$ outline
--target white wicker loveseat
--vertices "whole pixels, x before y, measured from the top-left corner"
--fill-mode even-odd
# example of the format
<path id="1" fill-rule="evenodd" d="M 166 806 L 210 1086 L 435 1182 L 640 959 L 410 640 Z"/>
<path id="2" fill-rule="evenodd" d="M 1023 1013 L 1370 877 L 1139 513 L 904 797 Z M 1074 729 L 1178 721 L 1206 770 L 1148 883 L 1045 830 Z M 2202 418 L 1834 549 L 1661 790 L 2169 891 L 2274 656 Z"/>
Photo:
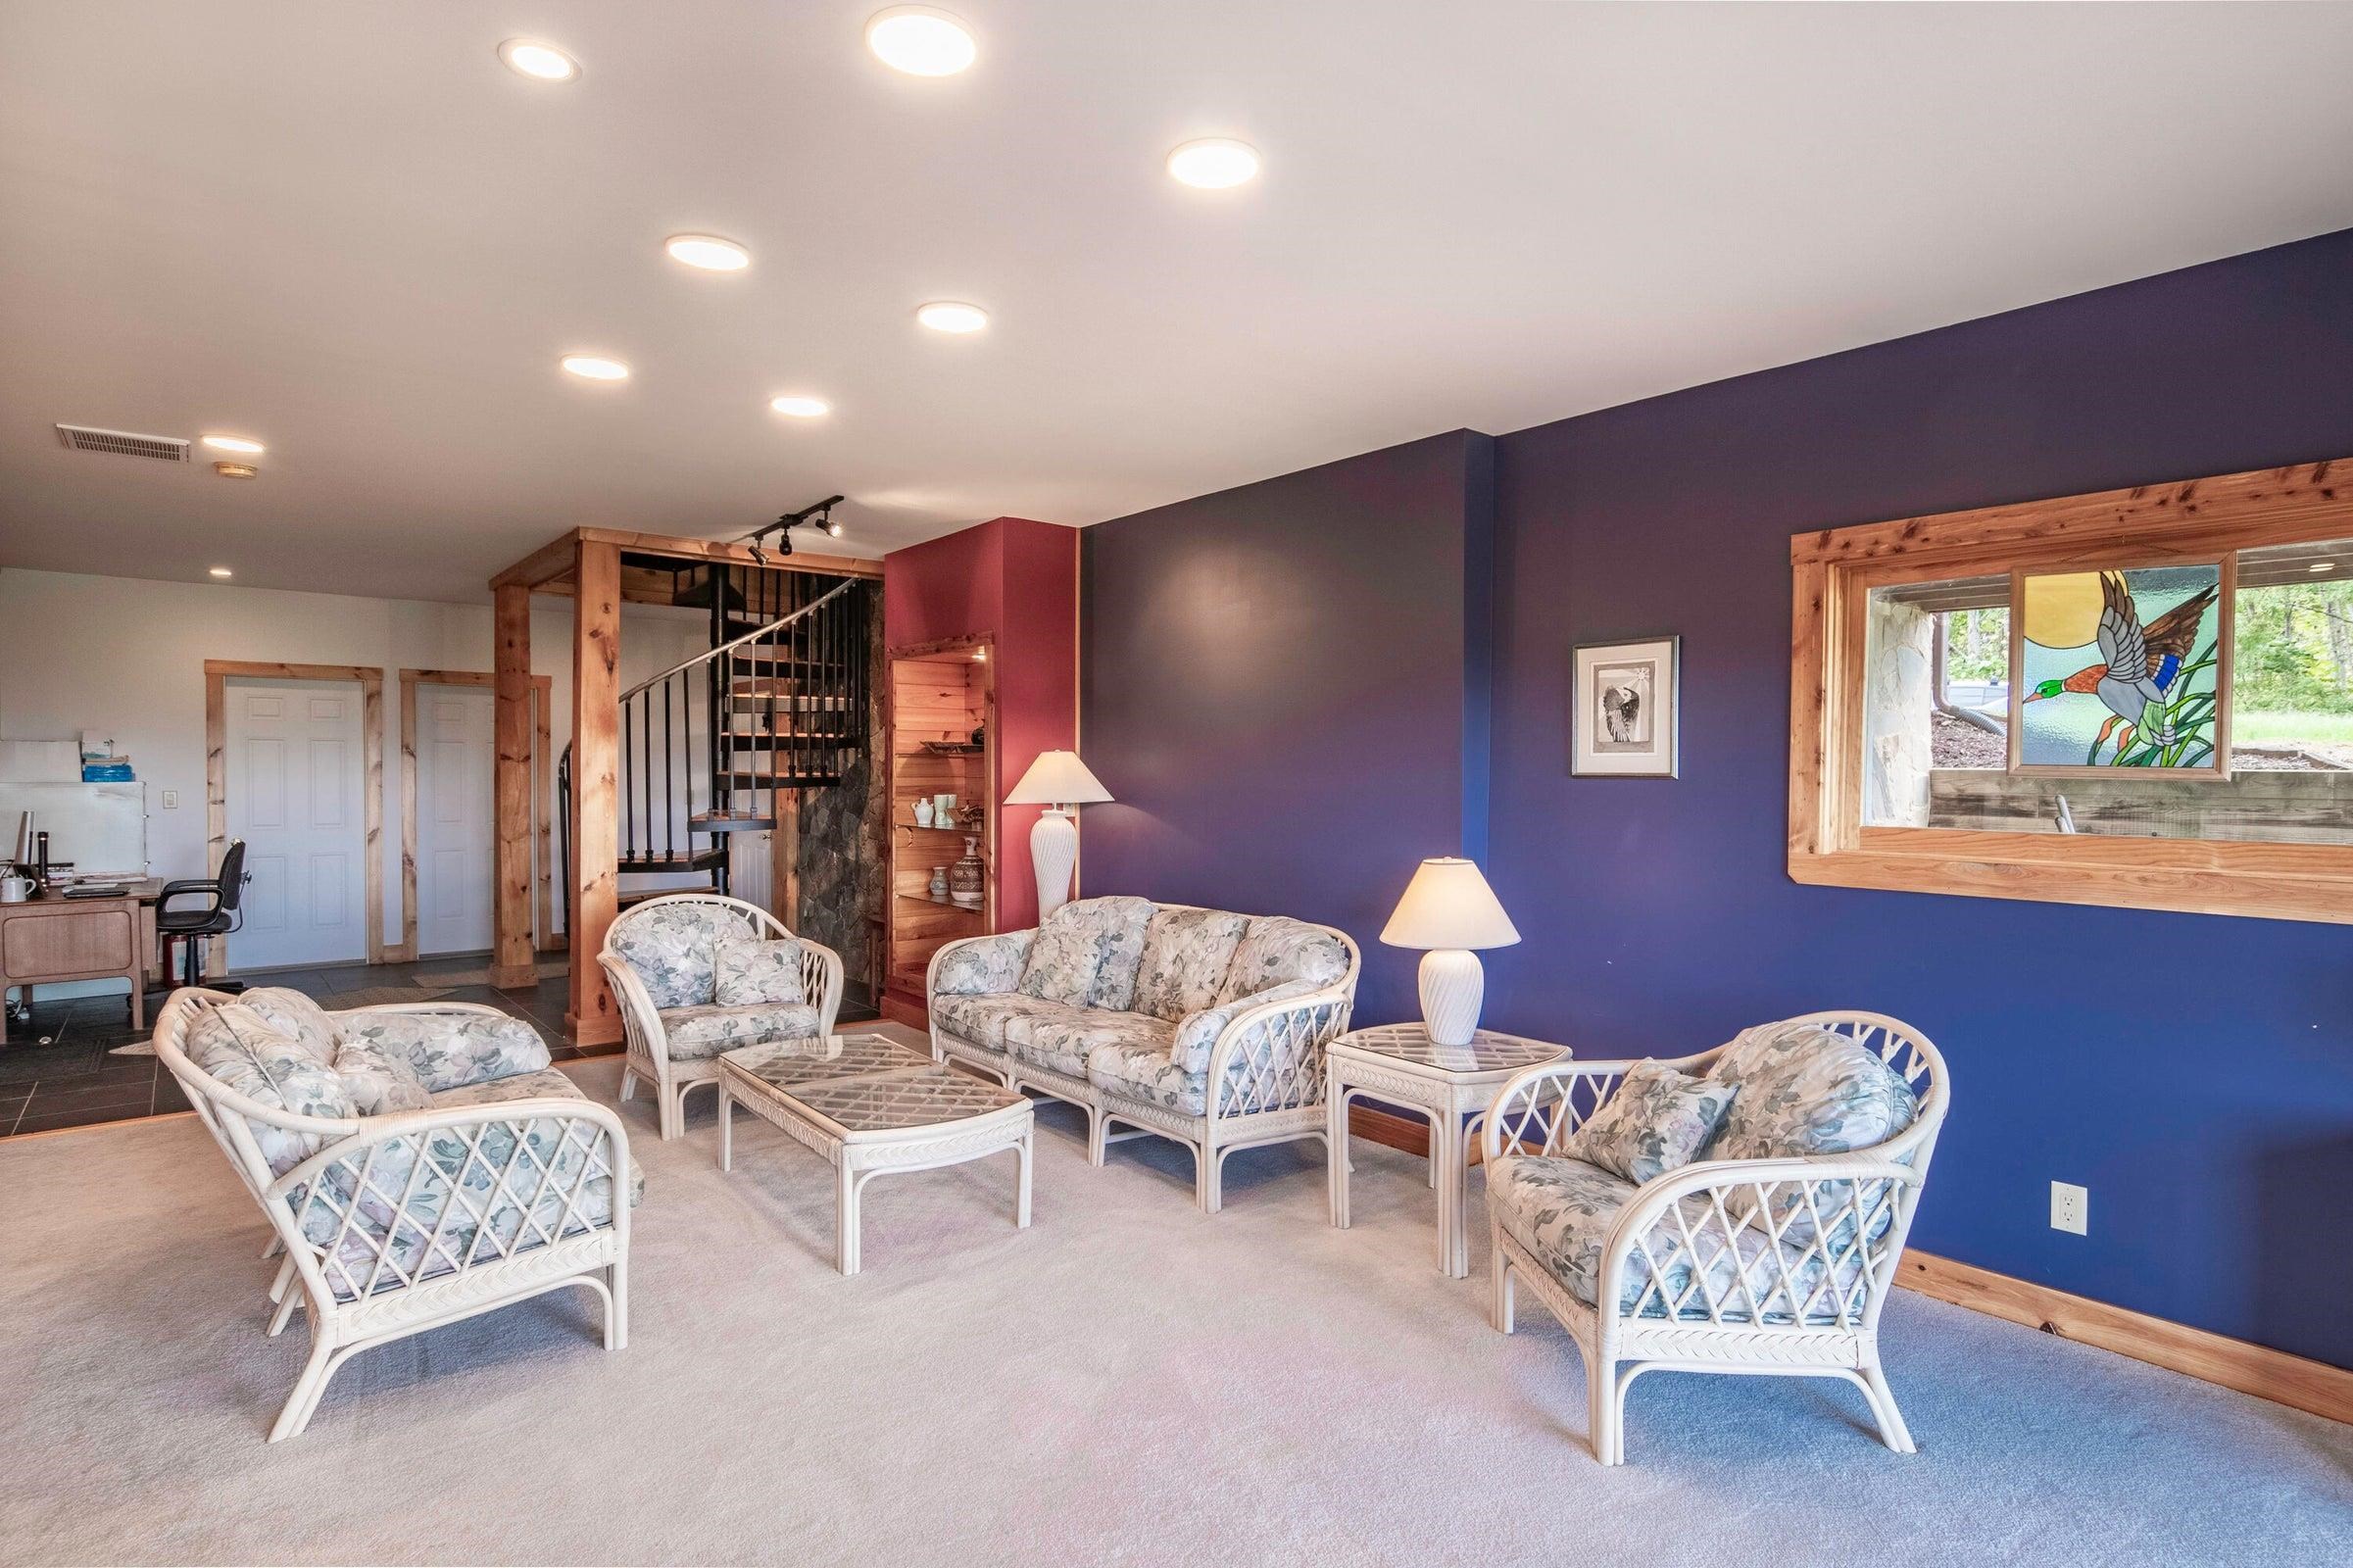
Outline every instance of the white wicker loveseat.
<path id="1" fill-rule="evenodd" d="M 1514 1280 L 1524 1281 L 1569 1332 L 1586 1366 L 1591 1443 L 1602 1464 L 1623 1464 L 1625 1395 L 1642 1373 L 1663 1370 L 1844 1378 L 1863 1390 L 1888 1448 L 1909 1453 L 1914 1447 L 1880 1362 L 1877 1330 L 1949 1101 L 1944 1063 L 1931 1042 L 1905 1024 L 1881 1014 L 1831 1010 L 1753 1027 L 1717 1050 L 1660 1065 L 1735 1088 L 1721 1123 L 1695 1158 L 1639 1185 L 1563 1152 L 1573 1134 L 1609 1101 L 1634 1062 L 1562 1061 L 1528 1070 L 1506 1084 L 1485 1128 L 1494 1327 L 1512 1332 Z"/>
<path id="2" fill-rule="evenodd" d="M 620 1007 L 627 1053 L 620 1098 L 631 1100 L 640 1080 L 656 1092 L 661 1139 L 682 1136 L 686 1095 L 700 1084 L 716 1084 L 717 1055 L 740 1047 L 831 1035 L 842 996 L 843 964 L 834 951 L 809 938 L 796 938 L 775 916 L 748 902 L 710 893 L 685 893 L 649 899 L 625 910 L 613 923 L 599 956 Z"/>
<path id="3" fill-rule="evenodd" d="M 568 1285 L 586 1285 L 605 1299 L 605 1347 L 626 1345 L 628 1218 L 641 1188 L 619 1118 L 550 1066 L 546 1046 L 528 1025 L 489 1007 L 444 1003 L 375 1006 L 329 1014 L 301 993 L 267 988 L 236 995 L 183 988 L 159 1012 L 154 1047 L 264 1212 L 284 1261 L 273 1289 L 272 1337 L 301 1305 L 312 1328 L 312 1353 L 270 1434 L 273 1443 L 302 1433 L 336 1370 L 359 1351 Z M 621 1174 L 625 1201 L 614 1202 L 615 1173 Z"/>
<path id="4" fill-rule="evenodd" d="M 1359 950 L 1343 931 L 1283 916 L 1254 916 L 1117 896 L 1064 904 L 1038 928 L 951 942 L 934 954 L 926 980 L 934 1056 L 965 1062 L 1016 1087 L 1064 1101 L 1088 1112 L 1090 1162 L 1102 1165 L 1114 1123 L 1182 1143 L 1195 1154 L 1198 1204 L 1211 1214 L 1220 1209 L 1222 1160 L 1237 1149 L 1324 1136 L 1325 1045 L 1347 1028 L 1358 976 Z"/>

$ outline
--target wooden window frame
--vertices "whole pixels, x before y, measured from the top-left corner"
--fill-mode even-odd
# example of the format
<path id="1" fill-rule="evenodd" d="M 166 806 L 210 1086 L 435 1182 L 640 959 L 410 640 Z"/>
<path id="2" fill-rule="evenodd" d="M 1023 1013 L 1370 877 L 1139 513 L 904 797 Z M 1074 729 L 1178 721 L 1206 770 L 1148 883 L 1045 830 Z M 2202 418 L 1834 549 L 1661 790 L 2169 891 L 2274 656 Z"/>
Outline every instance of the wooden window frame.
<path id="1" fill-rule="evenodd" d="M 1805 884 L 2353 923 L 2353 846 L 1867 826 L 1861 820 L 1867 604 L 1873 588 L 1930 579 L 2055 568 L 2092 569 L 2125 553 L 2147 564 L 2210 561 L 2219 553 L 2353 536 L 2353 459 L 2325 462 L 1819 531 L 1792 538 L 1792 638 L 1788 866 L 1790 879 Z"/>

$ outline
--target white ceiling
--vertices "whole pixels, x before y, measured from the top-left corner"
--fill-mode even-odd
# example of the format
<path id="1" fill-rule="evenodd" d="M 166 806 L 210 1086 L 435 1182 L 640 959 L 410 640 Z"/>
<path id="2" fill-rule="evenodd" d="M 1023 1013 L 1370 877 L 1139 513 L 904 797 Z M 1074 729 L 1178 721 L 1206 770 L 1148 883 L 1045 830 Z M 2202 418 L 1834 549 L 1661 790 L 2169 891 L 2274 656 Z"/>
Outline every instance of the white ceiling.
<path id="1" fill-rule="evenodd" d="M 575 523 L 729 536 L 839 489 L 852 550 L 871 554 L 1004 512 L 1079 524 L 1459 425 L 1498 432 L 2353 224 L 2353 8 L 2341 5 L 1643 6 L 1397 0 L 947 0 L 980 35 L 980 64 L 957 79 L 901 77 L 862 50 L 861 23 L 883 0 L 659 4 L 636 0 L 410 0 L 400 5 L 4 0 L 0 24 L 0 564 L 188 579 L 226 563 L 243 584 L 471 600 L 494 569 Z M 229 429 L 270 444 L 259 481 L 61 449 L 56 420 L 172 435 Z M 1263 150 L 1265 177 L 1236 192 L 1193 192 L 1160 172 L 1169 147 L 1200 135 L 1240 135 Z M 517 33 L 562 43 L 585 65 L 579 82 L 547 87 L 503 70 L 494 46 Z M 753 247 L 749 272 L 713 277 L 669 263 L 660 241 L 677 230 L 718 231 Z M 910 312 L 939 296 L 985 304 L 995 324 L 975 339 L 923 332 Z M 618 388 L 574 382 L 554 362 L 573 349 L 623 357 L 637 373 Z M 790 422 L 764 407 L 785 390 L 830 397 L 831 418 Z"/>

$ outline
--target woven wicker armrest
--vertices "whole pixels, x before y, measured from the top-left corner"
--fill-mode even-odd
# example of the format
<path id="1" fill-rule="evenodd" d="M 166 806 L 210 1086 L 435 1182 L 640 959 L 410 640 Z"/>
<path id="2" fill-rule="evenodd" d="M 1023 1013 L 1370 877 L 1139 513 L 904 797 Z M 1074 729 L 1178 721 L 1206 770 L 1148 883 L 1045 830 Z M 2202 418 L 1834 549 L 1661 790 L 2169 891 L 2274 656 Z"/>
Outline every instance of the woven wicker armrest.
<path id="1" fill-rule="evenodd" d="M 1212 1086 L 1214 1113 L 1226 1116 L 1320 1103 L 1324 1098 L 1326 1046 L 1347 1031 L 1352 1007 L 1352 983 L 1343 983 L 1289 998 L 1240 1007 L 1220 1032 L 1210 1051 L 1207 1083 Z"/>

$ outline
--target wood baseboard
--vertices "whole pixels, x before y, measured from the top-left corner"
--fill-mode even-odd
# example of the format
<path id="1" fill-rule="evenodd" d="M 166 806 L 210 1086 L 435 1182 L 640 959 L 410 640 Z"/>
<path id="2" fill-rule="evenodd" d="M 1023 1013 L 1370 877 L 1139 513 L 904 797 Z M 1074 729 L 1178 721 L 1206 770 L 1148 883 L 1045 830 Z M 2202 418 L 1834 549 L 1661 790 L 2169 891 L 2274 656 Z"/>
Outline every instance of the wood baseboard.
<path id="1" fill-rule="evenodd" d="M 2104 1303 L 1933 1254 L 1907 1250 L 1898 1268 L 1897 1283 L 1924 1295 L 2341 1422 L 2353 1422 L 2353 1371 Z"/>

